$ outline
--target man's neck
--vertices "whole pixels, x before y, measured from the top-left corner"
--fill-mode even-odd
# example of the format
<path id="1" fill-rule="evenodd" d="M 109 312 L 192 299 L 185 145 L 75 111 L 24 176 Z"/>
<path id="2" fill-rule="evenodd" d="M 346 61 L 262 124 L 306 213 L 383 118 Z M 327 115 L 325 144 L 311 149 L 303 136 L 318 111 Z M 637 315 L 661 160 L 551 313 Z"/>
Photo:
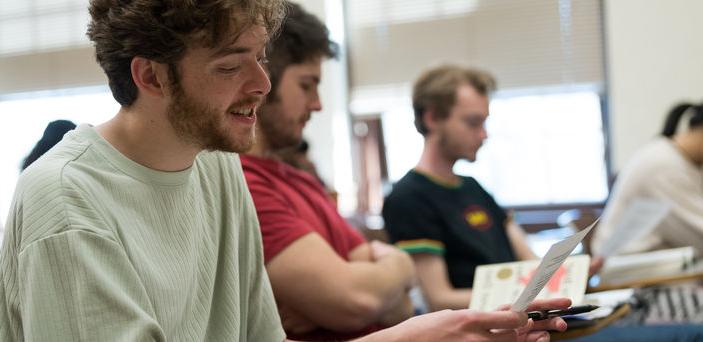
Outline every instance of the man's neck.
<path id="1" fill-rule="evenodd" d="M 280 160 L 280 159 L 277 155 L 275 149 L 271 148 L 265 135 L 257 126 L 255 137 L 255 142 L 253 146 L 244 154 L 246 154 L 261 158 L 273 159 Z"/>
<path id="2" fill-rule="evenodd" d="M 193 164 L 195 156 L 202 150 L 190 144 L 184 143 L 175 133 L 167 119 L 165 113 L 157 114 L 153 112 L 144 110 L 135 104 L 128 109 L 123 107 L 114 118 L 96 128 L 97 132 L 118 151 L 135 162 L 152 169 L 160 171 L 179 171 L 189 168 Z"/>
<path id="3" fill-rule="evenodd" d="M 456 161 L 448 158 L 443 155 L 437 145 L 433 141 L 425 140 L 423 151 L 419 161 L 415 168 L 417 170 L 447 184 L 454 184 L 460 181 L 459 177 L 453 173 L 453 166 Z"/>

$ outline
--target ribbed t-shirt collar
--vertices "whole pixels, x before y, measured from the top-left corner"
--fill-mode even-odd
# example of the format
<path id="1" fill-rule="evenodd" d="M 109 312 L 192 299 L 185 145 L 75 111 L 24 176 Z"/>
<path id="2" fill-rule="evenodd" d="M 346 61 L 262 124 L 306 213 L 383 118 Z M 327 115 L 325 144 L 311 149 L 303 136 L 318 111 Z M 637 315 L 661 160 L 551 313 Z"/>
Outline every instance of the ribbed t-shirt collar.
<path id="1" fill-rule="evenodd" d="M 84 139 L 90 142 L 103 157 L 114 166 L 126 174 L 145 183 L 159 185 L 175 186 L 187 183 L 193 170 L 193 166 L 181 171 L 170 172 L 154 170 L 138 163 L 130 159 L 117 150 L 98 133 L 95 128 L 86 124 L 82 124 L 76 130 L 76 134 L 79 139 Z"/>
<path id="2" fill-rule="evenodd" d="M 450 183 L 446 181 L 437 178 L 429 174 L 419 170 L 415 169 L 410 169 L 410 173 L 415 175 L 443 188 L 450 190 L 454 190 L 459 189 L 463 186 L 464 179 L 460 177 L 459 182 L 455 183 Z"/>

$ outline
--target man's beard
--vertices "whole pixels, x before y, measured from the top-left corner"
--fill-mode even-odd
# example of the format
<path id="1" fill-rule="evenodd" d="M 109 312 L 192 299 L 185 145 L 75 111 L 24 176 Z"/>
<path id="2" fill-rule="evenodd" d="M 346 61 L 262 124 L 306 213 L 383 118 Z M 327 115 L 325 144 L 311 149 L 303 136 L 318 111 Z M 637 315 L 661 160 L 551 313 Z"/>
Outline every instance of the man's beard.
<path id="1" fill-rule="evenodd" d="M 465 154 L 461 147 L 456 141 L 452 141 L 450 137 L 450 132 L 445 131 L 440 134 L 439 138 L 439 142 L 440 152 L 445 159 L 450 161 L 455 162 L 459 160 L 465 160 L 471 162 L 475 162 L 475 155 L 472 157 Z"/>
<path id="2" fill-rule="evenodd" d="M 292 122 L 281 120 L 277 114 L 284 110 L 279 101 L 266 103 L 262 106 L 258 120 L 258 127 L 262 132 L 269 149 L 278 150 L 298 145 L 302 142 L 302 137 L 295 134 L 295 126 L 299 122 Z M 303 121 L 309 119 L 308 115 Z"/>
<path id="3" fill-rule="evenodd" d="M 173 85 L 172 100 L 168 108 L 168 119 L 176 134 L 187 143 L 209 151 L 213 150 L 240 153 L 249 150 L 253 144 L 253 134 L 238 140 L 237 132 L 230 132 L 227 128 L 227 116 L 232 109 L 242 107 L 260 101 L 259 98 L 253 97 L 242 100 L 229 107 L 226 113 L 221 113 L 206 104 L 200 103 L 195 99 L 187 95 L 180 84 Z"/>

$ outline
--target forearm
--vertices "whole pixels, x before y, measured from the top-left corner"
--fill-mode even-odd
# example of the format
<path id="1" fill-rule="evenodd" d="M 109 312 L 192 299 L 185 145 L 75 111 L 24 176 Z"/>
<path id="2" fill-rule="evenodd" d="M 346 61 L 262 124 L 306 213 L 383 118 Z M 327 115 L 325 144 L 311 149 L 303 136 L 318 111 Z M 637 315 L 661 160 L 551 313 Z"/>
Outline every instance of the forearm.
<path id="1" fill-rule="evenodd" d="M 472 290 L 470 289 L 459 289 L 454 288 L 445 290 L 440 293 L 434 293 L 434 295 L 426 295 L 430 311 L 437 311 L 447 309 L 455 310 L 468 308 L 471 300 Z"/>
<path id="2" fill-rule="evenodd" d="M 352 262 L 350 265 L 356 275 L 353 286 L 358 290 L 370 293 L 374 293 L 384 298 L 397 298 L 399 293 L 404 293 L 412 287 L 415 281 L 415 267 L 410 256 L 404 253 L 391 254 L 372 262 Z"/>
<path id="3" fill-rule="evenodd" d="M 343 259 L 333 251 L 327 243 L 317 234 L 310 234 L 299 239 L 268 262 L 267 269 L 276 298 L 281 303 L 295 309 L 303 317 L 321 327 L 335 331 L 346 332 L 357 331 L 379 321 L 386 311 L 395 306 L 399 298 L 413 282 L 414 270 L 412 263 L 407 254 L 396 251 L 378 258 L 378 261 L 347 258 Z M 298 279 L 316 279 L 312 282 L 299 282 Z"/>
<path id="4" fill-rule="evenodd" d="M 341 272 L 336 286 L 332 286 L 327 290 L 322 290 L 317 293 L 326 295 L 317 297 L 315 302 L 305 302 L 300 310 L 309 316 L 312 322 L 322 327 L 335 331 L 346 332 L 357 331 L 372 324 L 391 325 L 411 316 L 412 312 L 405 315 L 404 311 L 411 310 L 411 306 L 403 306 L 403 299 L 412 281 L 413 276 L 412 272 L 402 271 L 403 267 L 392 267 L 392 262 L 385 261 L 380 263 L 360 262 L 350 262 L 346 271 Z"/>
<path id="5" fill-rule="evenodd" d="M 384 326 L 392 326 L 397 324 L 413 316 L 414 314 L 414 307 L 412 301 L 407 293 L 402 293 L 394 303 L 391 303 L 391 306 L 386 309 L 380 319 L 379 323 Z"/>
<path id="6" fill-rule="evenodd" d="M 510 241 L 511 247 L 515 253 L 516 258 L 519 260 L 530 260 L 538 258 L 531 249 L 527 243 L 527 238 L 525 233 L 523 229 L 516 223 L 510 220 L 507 224 L 507 228 L 508 236 Z"/>
<path id="7" fill-rule="evenodd" d="M 394 342 L 399 341 L 408 340 L 408 336 L 406 336 L 401 329 L 397 327 L 391 327 L 362 337 L 349 342 Z"/>
<path id="8" fill-rule="evenodd" d="M 380 308 L 389 308 L 397 305 L 407 293 L 414 283 L 415 277 L 414 267 L 410 258 L 404 253 L 392 254 L 374 262 L 353 262 L 349 264 L 352 271 L 352 282 L 348 285 L 352 286 L 351 292 L 361 293 L 379 299 Z"/>

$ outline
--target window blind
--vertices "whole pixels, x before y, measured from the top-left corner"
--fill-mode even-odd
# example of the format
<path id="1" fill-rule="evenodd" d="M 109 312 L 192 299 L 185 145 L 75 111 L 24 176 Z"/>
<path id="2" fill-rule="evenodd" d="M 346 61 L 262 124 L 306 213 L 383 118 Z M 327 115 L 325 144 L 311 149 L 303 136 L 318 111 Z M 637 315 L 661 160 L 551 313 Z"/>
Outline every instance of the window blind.
<path id="1" fill-rule="evenodd" d="M 0 85 L 0 94 L 105 84 L 105 78 L 102 71 L 94 60 L 94 53 L 86 34 L 88 19 L 88 0 L 0 0 L 0 6 Z"/>
<path id="2" fill-rule="evenodd" d="M 5 0 L 0 3 L 0 56 L 22 54 L 71 46 L 88 45 L 89 41 L 85 35 L 88 19 L 88 0 Z"/>
<path id="3" fill-rule="evenodd" d="M 496 75 L 500 89 L 539 87 L 566 84 L 600 84 L 603 80 L 603 62 L 600 5 L 598 0 L 440 0 L 433 1 L 411 0 L 352 0 L 346 2 L 349 33 L 350 79 L 353 101 L 357 94 L 381 86 L 408 84 L 429 66 L 445 62 L 461 63 L 487 69 Z"/>

